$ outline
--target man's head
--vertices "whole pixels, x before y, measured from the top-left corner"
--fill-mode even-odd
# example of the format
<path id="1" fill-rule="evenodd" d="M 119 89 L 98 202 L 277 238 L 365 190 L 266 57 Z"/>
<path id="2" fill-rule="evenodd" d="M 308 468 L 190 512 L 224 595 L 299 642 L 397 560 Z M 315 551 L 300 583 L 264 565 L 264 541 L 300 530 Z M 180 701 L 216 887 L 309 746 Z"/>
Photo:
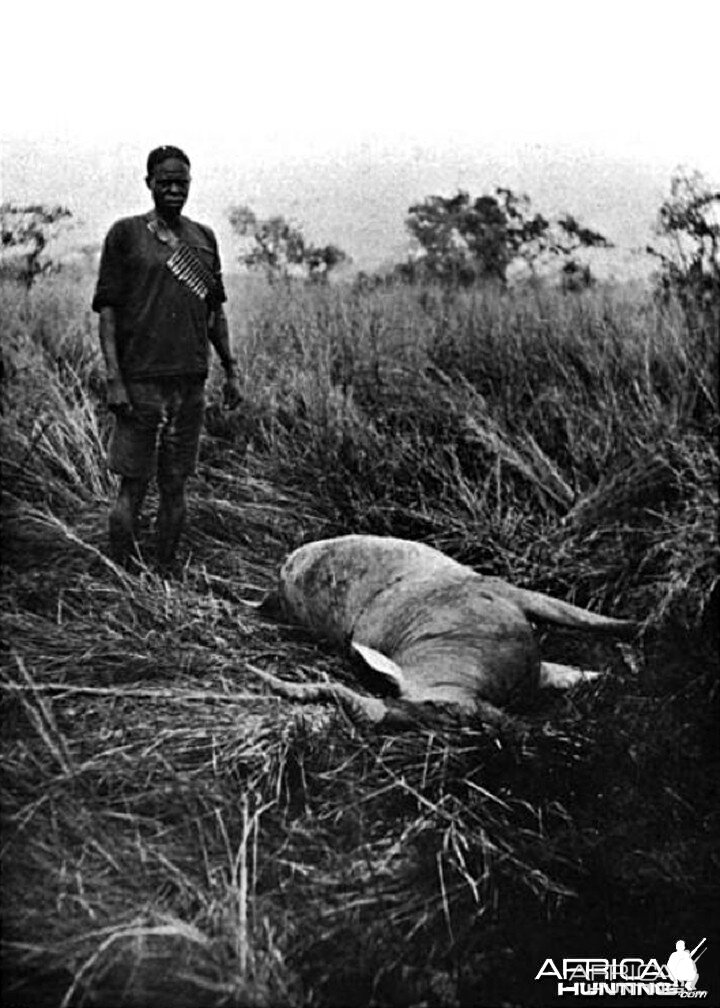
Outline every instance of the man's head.
<path id="1" fill-rule="evenodd" d="M 188 156 L 179 148 L 172 146 L 162 146 L 151 151 L 148 157 L 146 183 L 151 192 L 157 212 L 168 221 L 179 216 L 188 197 L 190 181 L 190 162 Z"/>

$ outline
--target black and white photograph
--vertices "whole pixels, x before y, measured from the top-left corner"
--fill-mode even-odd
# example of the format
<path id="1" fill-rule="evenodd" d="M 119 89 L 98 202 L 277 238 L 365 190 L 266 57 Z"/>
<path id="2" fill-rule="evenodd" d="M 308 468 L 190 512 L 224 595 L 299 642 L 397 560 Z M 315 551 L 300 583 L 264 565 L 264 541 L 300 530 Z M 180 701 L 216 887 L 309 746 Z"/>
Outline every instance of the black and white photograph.
<path id="1" fill-rule="evenodd" d="M 713 2 L 458 0 L 285 0 L 164 4 L 37 1 L 3 11 L 0 137 L 0 999 L 4 1008 L 516 1008 L 720 1005 L 720 505 L 720 6 Z"/>

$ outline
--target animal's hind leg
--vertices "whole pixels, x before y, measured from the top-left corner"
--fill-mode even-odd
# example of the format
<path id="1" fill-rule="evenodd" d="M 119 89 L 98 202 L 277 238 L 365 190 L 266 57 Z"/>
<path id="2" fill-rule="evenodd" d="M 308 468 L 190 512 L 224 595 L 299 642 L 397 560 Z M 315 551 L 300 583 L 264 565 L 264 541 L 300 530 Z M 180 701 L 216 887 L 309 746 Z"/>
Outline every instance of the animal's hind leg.
<path id="1" fill-rule="evenodd" d="M 581 682 L 589 682 L 604 674 L 600 672 L 580 670 L 569 666 L 548 662 L 542 662 L 540 673 L 540 688 L 568 689 Z"/>

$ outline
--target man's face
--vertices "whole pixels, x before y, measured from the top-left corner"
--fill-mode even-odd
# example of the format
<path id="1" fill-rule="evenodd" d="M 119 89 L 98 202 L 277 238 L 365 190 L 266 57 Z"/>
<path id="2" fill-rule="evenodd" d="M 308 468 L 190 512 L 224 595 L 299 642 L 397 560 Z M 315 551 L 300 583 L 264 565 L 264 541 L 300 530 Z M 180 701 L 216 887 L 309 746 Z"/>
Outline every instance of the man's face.
<path id="1" fill-rule="evenodd" d="M 188 165 L 180 159 L 170 158 L 156 165 L 151 175 L 146 178 L 146 183 L 151 192 L 156 209 L 164 218 L 171 218 L 179 216 L 188 197 L 190 181 L 190 173 Z"/>

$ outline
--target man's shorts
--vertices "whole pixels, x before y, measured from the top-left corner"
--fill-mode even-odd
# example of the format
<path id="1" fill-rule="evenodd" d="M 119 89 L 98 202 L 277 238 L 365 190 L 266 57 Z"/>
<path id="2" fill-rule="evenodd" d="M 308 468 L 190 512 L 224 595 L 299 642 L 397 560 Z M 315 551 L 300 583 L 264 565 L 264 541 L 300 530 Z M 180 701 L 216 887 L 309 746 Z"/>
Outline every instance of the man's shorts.
<path id="1" fill-rule="evenodd" d="M 125 477 L 140 479 L 150 479 L 156 471 L 159 479 L 185 478 L 193 474 L 196 468 L 204 410 L 204 379 L 187 377 L 125 382 L 125 386 L 132 405 L 132 414 L 116 415 L 108 449 L 108 464 L 111 471 Z"/>

